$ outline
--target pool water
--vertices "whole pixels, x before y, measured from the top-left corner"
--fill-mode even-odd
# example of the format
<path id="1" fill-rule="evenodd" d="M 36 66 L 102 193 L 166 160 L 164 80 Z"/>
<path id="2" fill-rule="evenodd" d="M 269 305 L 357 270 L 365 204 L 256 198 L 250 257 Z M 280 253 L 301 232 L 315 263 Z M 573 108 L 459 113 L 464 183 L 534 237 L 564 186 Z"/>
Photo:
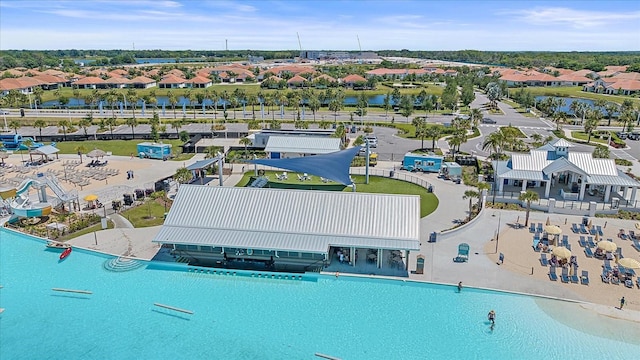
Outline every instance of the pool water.
<path id="1" fill-rule="evenodd" d="M 124 272 L 107 271 L 103 265 L 110 257 L 76 249 L 63 263 L 58 261 L 59 252 L 46 250 L 42 241 L 0 228 L 0 306 L 6 310 L 0 317 L 0 359 L 285 359 L 317 359 L 313 354 L 321 353 L 344 359 L 429 359 L 507 358 L 530 359 L 571 357 L 576 358 L 633 358 L 640 349 L 639 345 L 588 334 L 559 323 L 542 311 L 532 297 L 470 289 L 457 293 L 454 287 L 389 280 L 357 279 L 345 277 L 319 276 L 310 280 L 279 280 L 205 274 L 161 268 L 144 267 Z M 192 315 L 155 307 L 155 302 L 195 311 Z M 92 290 L 91 295 L 54 292 L 52 288 Z M 497 312 L 496 326 L 492 331 L 485 317 L 491 308 Z"/>

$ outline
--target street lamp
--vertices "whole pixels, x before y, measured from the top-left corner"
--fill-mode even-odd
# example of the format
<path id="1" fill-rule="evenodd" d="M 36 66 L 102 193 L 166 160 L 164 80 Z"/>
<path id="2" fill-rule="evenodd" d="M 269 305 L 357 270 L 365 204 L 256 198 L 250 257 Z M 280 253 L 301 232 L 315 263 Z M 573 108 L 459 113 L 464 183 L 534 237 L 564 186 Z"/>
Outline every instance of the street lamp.
<path id="1" fill-rule="evenodd" d="M 495 239 L 496 240 L 495 253 L 499 252 L 498 251 L 499 238 L 501 219 L 501 212 L 498 212 L 498 222 Z M 495 213 L 491 216 L 495 217 Z"/>
<path id="2" fill-rule="evenodd" d="M 124 101 L 124 109 L 126 112 L 127 104 L 126 95 L 124 93 L 122 94 Z"/>

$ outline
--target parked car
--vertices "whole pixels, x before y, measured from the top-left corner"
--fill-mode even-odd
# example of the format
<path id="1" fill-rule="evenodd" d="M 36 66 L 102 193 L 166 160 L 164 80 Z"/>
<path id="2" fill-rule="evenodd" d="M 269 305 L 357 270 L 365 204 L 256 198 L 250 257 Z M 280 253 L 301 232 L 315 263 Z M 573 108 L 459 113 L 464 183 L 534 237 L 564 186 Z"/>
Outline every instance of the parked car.
<path id="1" fill-rule="evenodd" d="M 10 113 L 9 111 L 4 109 L 0 109 L 0 115 L 9 115 Z"/>
<path id="2" fill-rule="evenodd" d="M 365 136 L 364 141 L 368 143 L 370 148 L 377 148 L 377 136 L 373 135 L 374 134 L 370 134 Z"/>
<path id="3" fill-rule="evenodd" d="M 629 134 L 625 132 L 617 132 L 616 134 L 621 140 L 625 140 L 627 139 Z"/>
<path id="4" fill-rule="evenodd" d="M 640 132 L 632 132 L 632 133 L 628 135 L 628 139 L 633 140 L 640 140 Z"/>
<path id="5" fill-rule="evenodd" d="M 482 123 L 489 124 L 496 124 L 496 121 L 490 118 L 483 118 L 482 121 Z"/>

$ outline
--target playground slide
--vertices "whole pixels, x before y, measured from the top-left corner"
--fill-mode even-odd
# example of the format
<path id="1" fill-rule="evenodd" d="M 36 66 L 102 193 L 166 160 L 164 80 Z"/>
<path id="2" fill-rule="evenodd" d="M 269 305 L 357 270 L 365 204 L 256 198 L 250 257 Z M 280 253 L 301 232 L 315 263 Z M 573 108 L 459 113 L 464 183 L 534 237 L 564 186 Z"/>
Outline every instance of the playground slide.
<path id="1" fill-rule="evenodd" d="M 52 210 L 52 206 L 47 202 L 42 202 L 32 203 L 29 198 L 28 193 L 29 187 L 36 181 L 32 179 L 25 179 L 17 189 L 13 190 L 15 193 L 14 198 L 9 205 L 12 211 L 16 216 L 23 217 L 37 217 L 49 215 Z M 7 194 L 10 192 L 4 192 Z"/>
<path id="2" fill-rule="evenodd" d="M 18 195 L 18 196 L 28 191 L 29 188 L 32 184 L 34 180 L 32 179 L 25 179 L 16 190 L 16 195 Z"/>

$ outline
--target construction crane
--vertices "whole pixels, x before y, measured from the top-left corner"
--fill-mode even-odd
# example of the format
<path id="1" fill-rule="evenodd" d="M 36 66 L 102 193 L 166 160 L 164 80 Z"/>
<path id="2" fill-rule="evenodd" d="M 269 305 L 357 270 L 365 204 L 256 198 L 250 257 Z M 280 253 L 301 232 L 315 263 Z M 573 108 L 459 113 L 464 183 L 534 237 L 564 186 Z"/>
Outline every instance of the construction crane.
<path id="1" fill-rule="evenodd" d="M 361 45 L 358 34 L 357 37 L 359 48 L 360 53 L 359 55 L 360 59 L 358 59 L 358 63 L 362 64 L 362 58 L 361 60 L 362 54 L 362 50 Z"/>

